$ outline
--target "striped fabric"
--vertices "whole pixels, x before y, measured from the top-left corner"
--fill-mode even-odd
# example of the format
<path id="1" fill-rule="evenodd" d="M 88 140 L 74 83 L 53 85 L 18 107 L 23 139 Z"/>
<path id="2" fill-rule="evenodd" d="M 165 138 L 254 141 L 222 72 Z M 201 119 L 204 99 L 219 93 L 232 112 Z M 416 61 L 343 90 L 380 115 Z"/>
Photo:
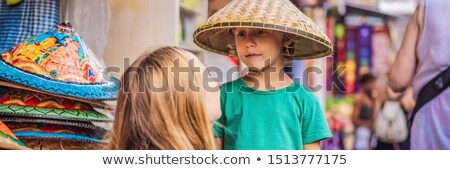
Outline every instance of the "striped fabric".
<path id="1" fill-rule="evenodd" d="M 26 0 L 16 5 L 6 5 L 6 0 L 0 0 L 0 52 L 4 51 L 12 47 L 21 42 L 39 34 L 53 27 L 59 23 L 60 9 L 60 0 Z"/>

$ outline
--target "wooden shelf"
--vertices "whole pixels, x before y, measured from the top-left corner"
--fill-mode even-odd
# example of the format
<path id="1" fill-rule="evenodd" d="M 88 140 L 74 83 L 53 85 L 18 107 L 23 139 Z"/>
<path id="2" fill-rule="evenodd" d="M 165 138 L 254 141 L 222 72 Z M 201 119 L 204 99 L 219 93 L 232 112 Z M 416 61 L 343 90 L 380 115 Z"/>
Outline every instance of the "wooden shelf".
<path id="1" fill-rule="evenodd" d="M 375 8 L 371 8 L 358 5 L 348 4 L 346 4 L 346 11 L 349 13 L 357 13 L 366 15 L 379 17 L 384 18 L 396 18 L 396 16 L 395 15 L 387 14 L 389 13 L 384 13 Z"/>
<path id="2" fill-rule="evenodd" d="M 190 6 L 183 3 L 180 3 L 180 6 L 181 12 L 185 12 L 183 13 L 194 15 L 199 15 L 203 13 L 197 9 L 195 9 L 191 7 Z"/>
<path id="3" fill-rule="evenodd" d="M 196 53 L 202 52 L 202 49 L 197 46 L 193 43 L 188 43 L 181 41 L 179 46 L 180 48 L 191 52 Z"/>
<path id="4" fill-rule="evenodd" d="M 178 21 L 179 19 L 179 24 L 178 29 L 179 27 L 178 41 L 177 43 L 179 48 L 190 52 L 196 55 L 202 62 L 205 55 L 205 50 L 203 50 L 199 47 L 193 42 L 193 34 L 198 25 L 200 25 L 206 20 L 207 12 L 207 6 L 208 0 L 175 0 L 179 2 L 179 16 Z"/>

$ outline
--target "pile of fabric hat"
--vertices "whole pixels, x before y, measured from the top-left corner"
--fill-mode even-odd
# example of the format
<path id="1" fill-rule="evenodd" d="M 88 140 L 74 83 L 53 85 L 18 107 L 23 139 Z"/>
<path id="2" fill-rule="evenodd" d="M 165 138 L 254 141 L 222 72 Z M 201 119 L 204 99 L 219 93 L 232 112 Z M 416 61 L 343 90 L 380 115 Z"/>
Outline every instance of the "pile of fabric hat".
<path id="1" fill-rule="evenodd" d="M 0 121 L 0 149 L 19 149 L 24 150 L 28 149 L 22 142 L 18 140 L 18 139 L 2 121 Z"/>
<path id="2" fill-rule="evenodd" d="M 109 106 L 103 101 L 110 100 L 115 100 L 117 96 L 119 81 L 105 73 L 105 66 L 101 64 L 68 22 L 64 22 L 47 31 L 17 45 L 9 50 L 1 52 L 0 65 L 0 119 L 2 127 L 0 133 L 0 149 L 99 149 L 105 143 L 103 139 L 107 130 L 94 124 L 96 122 L 111 122 L 110 117 L 97 111 L 94 107 L 105 109 Z"/>

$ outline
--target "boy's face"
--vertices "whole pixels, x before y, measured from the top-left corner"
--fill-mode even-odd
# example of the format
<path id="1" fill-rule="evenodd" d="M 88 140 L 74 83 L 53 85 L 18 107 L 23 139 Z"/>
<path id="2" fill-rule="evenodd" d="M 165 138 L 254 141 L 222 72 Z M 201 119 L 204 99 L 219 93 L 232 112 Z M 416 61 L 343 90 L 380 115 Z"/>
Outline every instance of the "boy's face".
<path id="1" fill-rule="evenodd" d="M 250 69 L 260 70 L 266 68 L 272 64 L 272 66 L 283 66 L 283 62 L 280 56 L 281 53 L 282 41 L 284 37 L 283 33 L 276 31 L 269 30 L 263 29 L 241 28 L 236 28 L 233 33 L 235 40 L 237 53 L 239 57 Z"/>

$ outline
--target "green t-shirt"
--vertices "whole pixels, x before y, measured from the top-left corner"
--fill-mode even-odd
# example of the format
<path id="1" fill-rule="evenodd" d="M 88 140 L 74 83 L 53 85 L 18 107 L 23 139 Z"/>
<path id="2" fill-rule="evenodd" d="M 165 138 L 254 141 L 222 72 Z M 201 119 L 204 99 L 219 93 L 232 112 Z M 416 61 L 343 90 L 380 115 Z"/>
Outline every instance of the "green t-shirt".
<path id="1" fill-rule="evenodd" d="M 303 149 L 303 145 L 331 137 L 331 134 L 326 121 L 325 116 L 315 95 L 296 82 L 285 88 L 271 91 L 261 91 L 255 90 L 245 84 L 241 78 L 221 86 L 221 104 L 222 116 L 214 126 L 214 132 L 215 136 L 224 139 L 224 149 L 231 150 L 299 150 Z"/>

